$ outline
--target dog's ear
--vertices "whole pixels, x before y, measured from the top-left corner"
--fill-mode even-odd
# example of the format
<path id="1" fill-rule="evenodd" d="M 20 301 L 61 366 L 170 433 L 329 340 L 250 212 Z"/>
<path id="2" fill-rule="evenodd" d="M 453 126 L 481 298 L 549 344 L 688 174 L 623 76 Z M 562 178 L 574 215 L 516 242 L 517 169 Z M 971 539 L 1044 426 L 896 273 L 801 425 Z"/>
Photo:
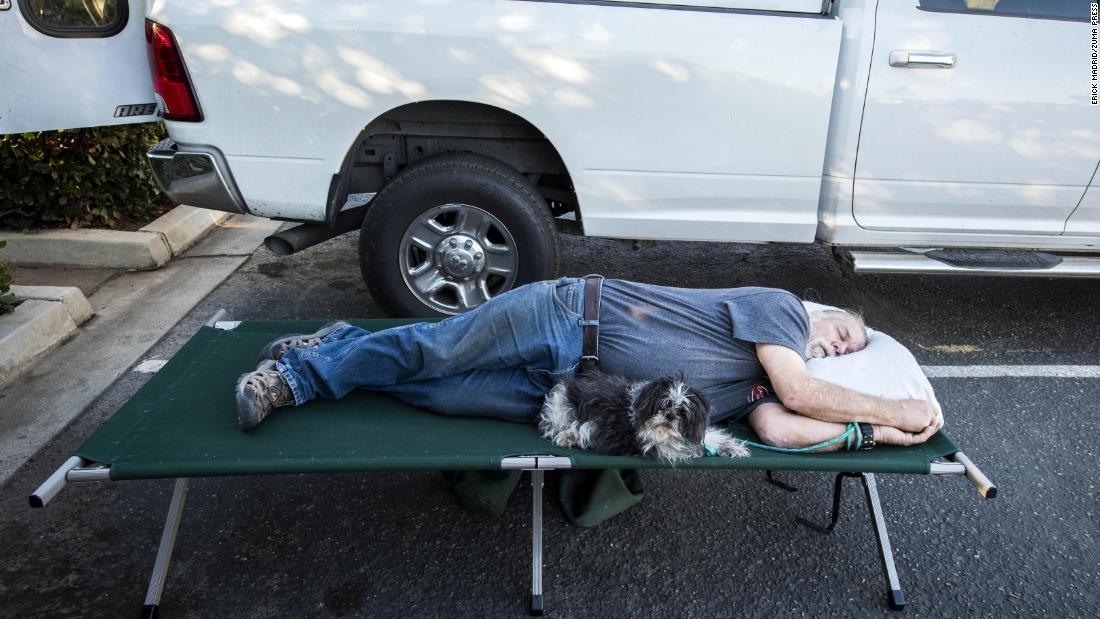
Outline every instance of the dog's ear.
<path id="1" fill-rule="evenodd" d="M 702 392 L 687 385 L 686 404 L 683 408 L 683 417 L 681 432 L 686 440 L 696 443 L 701 443 L 704 439 L 709 421 L 709 402 Z"/>
<path id="2" fill-rule="evenodd" d="M 634 410 L 634 419 L 635 427 L 642 427 L 648 420 L 659 412 L 661 407 L 661 401 L 666 397 L 667 389 L 663 381 L 649 381 L 635 397 L 633 404 Z"/>
<path id="3" fill-rule="evenodd" d="M 698 401 L 698 406 L 705 414 L 708 418 L 711 405 L 709 400 L 703 392 L 699 390 L 689 386 L 689 396 Z"/>

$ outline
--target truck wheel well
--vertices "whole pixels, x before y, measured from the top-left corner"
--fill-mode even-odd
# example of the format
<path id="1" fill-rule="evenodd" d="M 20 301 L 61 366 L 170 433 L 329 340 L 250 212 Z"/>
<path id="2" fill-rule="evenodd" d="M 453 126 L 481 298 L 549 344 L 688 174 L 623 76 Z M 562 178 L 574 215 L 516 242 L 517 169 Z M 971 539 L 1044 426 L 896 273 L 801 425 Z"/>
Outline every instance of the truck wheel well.
<path id="1" fill-rule="evenodd" d="M 376 193 L 405 167 L 421 159 L 439 154 L 469 152 L 493 158 L 515 168 L 534 184 L 555 216 L 573 213 L 579 221 L 579 208 L 570 176 L 561 156 L 547 138 L 531 123 L 519 116 L 502 109 L 483 104 L 459 101 L 430 101 L 404 105 L 389 111 L 372 121 L 360 135 L 349 157 L 348 194 Z"/>

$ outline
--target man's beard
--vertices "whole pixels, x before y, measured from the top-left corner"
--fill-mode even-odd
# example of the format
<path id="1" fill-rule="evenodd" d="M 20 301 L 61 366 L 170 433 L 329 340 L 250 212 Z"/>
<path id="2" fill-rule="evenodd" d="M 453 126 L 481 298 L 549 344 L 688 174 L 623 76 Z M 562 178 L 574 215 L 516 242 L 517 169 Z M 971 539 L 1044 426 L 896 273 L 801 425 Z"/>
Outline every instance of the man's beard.
<path id="1" fill-rule="evenodd" d="M 806 346 L 805 354 L 806 358 L 823 358 L 838 355 L 831 345 L 824 338 L 811 336 Z"/>

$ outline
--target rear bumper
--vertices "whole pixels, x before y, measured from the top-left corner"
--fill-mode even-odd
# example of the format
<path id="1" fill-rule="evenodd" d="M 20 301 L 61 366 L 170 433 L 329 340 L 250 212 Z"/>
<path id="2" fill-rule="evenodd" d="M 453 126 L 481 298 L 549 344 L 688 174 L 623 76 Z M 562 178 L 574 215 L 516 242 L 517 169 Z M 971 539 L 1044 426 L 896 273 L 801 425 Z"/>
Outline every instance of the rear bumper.
<path id="1" fill-rule="evenodd" d="M 181 145 L 169 138 L 160 142 L 147 153 L 147 158 L 157 182 L 164 193 L 173 200 L 180 203 L 208 209 L 245 214 L 250 213 L 234 181 L 224 157 L 219 150 L 211 146 L 193 145 Z"/>

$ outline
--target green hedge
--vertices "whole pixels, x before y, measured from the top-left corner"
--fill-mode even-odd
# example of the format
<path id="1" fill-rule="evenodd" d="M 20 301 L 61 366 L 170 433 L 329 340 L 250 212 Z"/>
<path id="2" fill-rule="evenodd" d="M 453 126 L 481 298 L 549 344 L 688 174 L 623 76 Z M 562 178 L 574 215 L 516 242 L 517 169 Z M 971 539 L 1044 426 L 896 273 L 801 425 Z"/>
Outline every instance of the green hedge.
<path id="1" fill-rule="evenodd" d="M 165 135 L 162 123 L 145 124 L 56 131 L 0 136 L 0 228 L 15 229 L 95 226 L 111 227 L 121 219 L 144 219 L 161 210 L 167 201 L 159 192 L 145 159 L 146 151 Z"/>
<path id="2" fill-rule="evenodd" d="M 10 293 L 10 286 L 12 282 L 12 268 L 11 263 L 0 259 L 0 314 L 10 312 L 14 307 L 16 300 L 13 294 Z M 0 250 L 6 245 L 6 241 L 0 240 Z"/>

